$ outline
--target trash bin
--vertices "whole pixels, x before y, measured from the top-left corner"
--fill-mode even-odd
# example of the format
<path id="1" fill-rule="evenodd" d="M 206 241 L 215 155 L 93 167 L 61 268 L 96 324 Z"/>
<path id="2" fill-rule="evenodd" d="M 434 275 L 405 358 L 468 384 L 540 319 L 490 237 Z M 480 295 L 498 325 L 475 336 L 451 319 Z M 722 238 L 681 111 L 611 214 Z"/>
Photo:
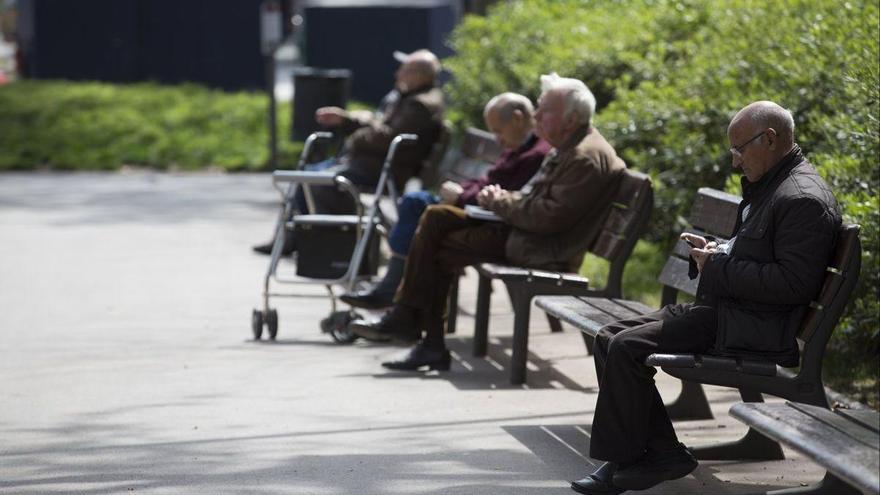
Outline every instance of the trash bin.
<path id="1" fill-rule="evenodd" d="M 326 106 L 337 106 L 345 109 L 348 100 L 350 88 L 351 71 L 344 69 L 322 69 L 307 67 L 303 67 L 293 70 L 294 97 L 292 101 L 293 109 L 293 121 L 291 139 L 300 141 L 304 140 L 312 133 L 321 129 L 315 120 L 314 115 L 317 109 Z"/>

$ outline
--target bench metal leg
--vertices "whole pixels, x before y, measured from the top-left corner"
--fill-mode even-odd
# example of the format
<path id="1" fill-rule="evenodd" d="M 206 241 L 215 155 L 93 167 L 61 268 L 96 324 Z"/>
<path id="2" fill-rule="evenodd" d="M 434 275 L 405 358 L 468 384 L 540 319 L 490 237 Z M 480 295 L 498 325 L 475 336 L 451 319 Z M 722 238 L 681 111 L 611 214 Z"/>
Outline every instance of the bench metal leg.
<path id="1" fill-rule="evenodd" d="M 785 458 L 779 443 L 763 435 L 749 426 L 747 433 L 738 440 L 711 446 L 693 448 L 692 450 L 696 458 L 700 460 L 781 460 Z M 762 394 L 750 390 L 740 389 L 740 394 L 744 402 L 763 402 Z"/>
<path id="2" fill-rule="evenodd" d="M 805 487 L 796 487 L 785 489 L 770 491 L 766 495 L 858 495 L 863 492 L 847 484 L 842 480 L 830 473 L 826 473 L 825 477 L 818 483 Z"/>
<path id="3" fill-rule="evenodd" d="M 556 333 L 563 332 L 563 328 L 559 319 L 553 316 L 548 313 L 545 313 L 552 333 Z"/>
<path id="4" fill-rule="evenodd" d="M 473 354 L 476 358 L 485 356 L 487 352 L 488 330 L 488 326 L 491 291 L 491 279 L 480 274 L 478 285 L 477 304 L 475 318 L 473 349 Z"/>
<path id="5" fill-rule="evenodd" d="M 713 415 L 703 388 L 701 384 L 689 381 L 682 380 L 682 388 L 680 393 L 674 401 L 666 406 L 667 412 L 671 420 L 693 420 L 714 419 Z"/>
<path id="6" fill-rule="evenodd" d="M 446 334 L 454 334 L 456 330 L 458 310 L 458 300 L 460 276 L 454 276 L 452 282 L 449 293 L 447 307 L 447 323 Z"/>
<path id="7" fill-rule="evenodd" d="M 512 352 L 510 370 L 510 384 L 519 385 L 526 382 L 529 328 L 530 310 L 532 294 L 522 288 L 512 289 L 509 286 L 509 292 L 513 301 L 514 321 Z"/>

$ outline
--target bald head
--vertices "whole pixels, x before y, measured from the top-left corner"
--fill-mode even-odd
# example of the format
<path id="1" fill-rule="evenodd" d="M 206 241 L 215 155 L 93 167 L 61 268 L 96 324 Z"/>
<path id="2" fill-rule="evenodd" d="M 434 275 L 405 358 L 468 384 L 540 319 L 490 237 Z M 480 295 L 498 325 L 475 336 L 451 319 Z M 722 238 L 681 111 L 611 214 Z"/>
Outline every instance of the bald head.
<path id="1" fill-rule="evenodd" d="M 487 103 L 484 109 L 484 119 L 487 127 L 495 136 L 501 146 L 506 150 L 516 150 L 532 132 L 534 125 L 534 108 L 529 98 L 520 94 L 507 92 L 495 96 Z"/>
<path id="2" fill-rule="evenodd" d="M 534 108 L 530 99 L 523 95 L 511 92 L 506 92 L 498 95 L 489 100 L 484 109 L 484 117 L 491 112 L 496 112 L 502 121 L 507 122 L 518 113 L 531 119 L 534 112 Z"/>
<path id="3" fill-rule="evenodd" d="M 742 109 L 735 115 L 730 124 L 730 127 L 745 119 L 754 129 L 763 129 L 772 128 L 776 134 L 781 143 L 788 143 L 789 146 L 786 153 L 794 142 L 794 134 L 795 126 L 793 118 L 790 112 L 776 103 L 769 101 L 758 101 L 748 105 Z"/>
<path id="4" fill-rule="evenodd" d="M 728 136 L 731 146 L 732 161 L 735 168 L 741 168 L 744 174 L 752 182 L 759 180 L 764 174 L 775 166 L 794 147 L 794 121 L 790 112 L 774 102 L 768 101 L 757 101 L 746 106 L 735 115 L 728 126 Z"/>

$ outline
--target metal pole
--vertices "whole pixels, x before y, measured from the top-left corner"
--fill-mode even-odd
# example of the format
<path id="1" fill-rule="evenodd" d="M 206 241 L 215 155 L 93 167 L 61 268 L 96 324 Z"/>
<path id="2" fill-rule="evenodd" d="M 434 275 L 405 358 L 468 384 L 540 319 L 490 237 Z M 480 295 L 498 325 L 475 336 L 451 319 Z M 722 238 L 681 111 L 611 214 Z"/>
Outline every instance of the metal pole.
<path id="1" fill-rule="evenodd" d="M 277 124 L 276 111 L 275 88 L 275 50 L 273 49 L 265 58 L 267 89 L 269 100 L 268 104 L 269 156 L 269 165 L 272 170 L 276 170 L 278 162 L 277 159 Z"/>

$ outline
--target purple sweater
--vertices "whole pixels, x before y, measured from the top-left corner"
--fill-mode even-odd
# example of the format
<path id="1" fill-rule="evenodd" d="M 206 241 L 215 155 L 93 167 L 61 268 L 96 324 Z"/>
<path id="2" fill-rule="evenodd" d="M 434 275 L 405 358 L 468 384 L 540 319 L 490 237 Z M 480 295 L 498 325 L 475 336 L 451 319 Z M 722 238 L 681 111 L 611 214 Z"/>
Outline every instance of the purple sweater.
<path id="1" fill-rule="evenodd" d="M 521 189 L 537 171 L 551 147 L 546 141 L 532 134 L 526 142 L 516 150 L 504 152 L 483 177 L 462 182 L 463 191 L 457 202 L 457 206 L 462 207 L 468 204 L 476 204 L 477 195 L 483 187 L 492 184 L 498 184 L 504 189 L 513 191 Z"/>

